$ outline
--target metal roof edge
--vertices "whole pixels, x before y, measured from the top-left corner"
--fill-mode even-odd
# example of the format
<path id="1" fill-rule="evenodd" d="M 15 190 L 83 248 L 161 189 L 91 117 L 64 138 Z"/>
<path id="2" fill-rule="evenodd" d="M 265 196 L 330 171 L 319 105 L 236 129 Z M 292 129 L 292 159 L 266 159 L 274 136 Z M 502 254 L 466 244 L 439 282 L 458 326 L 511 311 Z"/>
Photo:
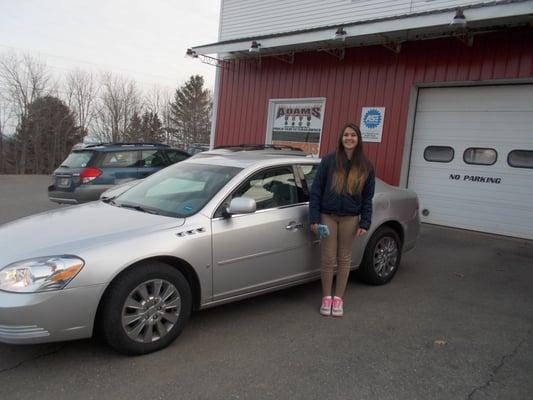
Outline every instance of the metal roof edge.
<path id="1" fill-rule="evenodd" d="M 429 11 L 413 14 L 407 14 L 341 24 L 330 25 L 300 30 L 244 37 L 191 47 L 198 54 L 211 54 L 247 51 L 252 40 L 260 41 L 262 49 L 272 47 L 277 47 L 321 41 L 334 41 L 331 30 L 341 26 L 347 31 L 347 39 L 365 35 L 382 34 L 407 29 L 419 29 L 437 26 L 448 26 L 456 11 L 460 7 L 466 14 L 467 20 L 470 22 L 533 14 L 533 0 L 497 0 L 491 2 Z"/>

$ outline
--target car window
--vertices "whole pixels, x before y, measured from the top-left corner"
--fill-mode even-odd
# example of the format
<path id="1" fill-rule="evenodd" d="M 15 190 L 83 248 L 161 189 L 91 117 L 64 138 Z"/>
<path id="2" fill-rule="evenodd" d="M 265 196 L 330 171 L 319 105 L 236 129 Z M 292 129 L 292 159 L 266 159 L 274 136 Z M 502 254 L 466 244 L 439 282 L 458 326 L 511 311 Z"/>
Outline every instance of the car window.
<path id="1" fill-rule="evenodd" d="M 240 168 L 211 165 L 178 163 L 150 176 L 118 197 L 115 201 L 117 206 L 139 206 L 166 215 L 181 217 L 186 217 L 196 213 L 228 182 L 241 170 Z"/>
<path id="2" fill-rule="evenodd" d="M 187 148 L 187 153 L 191 154 L 189 155 L 194 155 L 201 152 L 209 150 L 209 145 L 192 145 Z"/>
<path id="3" fill-rule="evenodd" d="M 85 168 L 89 162 L 94 153 L 93 151 L 75 151 L 70 153 L 68 157 L 65 159 L 61 165 L 62 167 L 75 168 Z"/>
<path id="4" fill-rule="evenodd" d="M 302 165 L 300 166 L 304 175 L 306 185 L 308 190 L 310 190 L 312 186 L 319 164 L 315 164 L 313 165 Z"/>
<path id="5" fill-rule="evenodd" d="M 291 167 L 282 167 L 263 171 L 255 175 L 249 179 L 233 194 L 232 198 L 239 197 L 246 197 L 254 199 L 257 205 L 257 210 L 280 207 L 298 203 L 298 190 L 295 182 L 295 178 Z"/>
<path id="6" fill-rule="evenodd" d="M 169 159 L 171 164 L 182 161 L 189 157 L 188 155 L 182 152 L 174 150 L 167 150 L 166 153 Z"/>
<path id="7" fill-rule="evenodd" d="M 106 152 L 102 161 L 102 167 L 121 168 L 136 167 L 138 163 L 138 151 L 120 151 L 116 152 Z"/>
<path id="8" fill-rule="evenodd" d="M 163 150 L 154 149 L 149 150 L 141 150 L 141 157 L 140 168 L 160 168 L 164 167 L 168 165 L 165 158 Z"/>

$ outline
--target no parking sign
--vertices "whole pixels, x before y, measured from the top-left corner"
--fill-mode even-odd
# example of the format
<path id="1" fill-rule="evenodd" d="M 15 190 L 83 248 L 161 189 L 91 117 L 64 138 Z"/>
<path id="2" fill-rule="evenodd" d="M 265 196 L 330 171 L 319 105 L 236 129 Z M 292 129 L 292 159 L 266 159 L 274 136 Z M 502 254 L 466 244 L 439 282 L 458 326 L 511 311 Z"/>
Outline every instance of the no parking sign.
<path id="1" fill-rule="evenodd" d="M 381 142 L 382 138 L 382 134 L 384 118 L 385 108 L 383 107 L 363 107 L 362 110 L 360 127 L 362 135 L 363 141 L 368 142 Z"/>

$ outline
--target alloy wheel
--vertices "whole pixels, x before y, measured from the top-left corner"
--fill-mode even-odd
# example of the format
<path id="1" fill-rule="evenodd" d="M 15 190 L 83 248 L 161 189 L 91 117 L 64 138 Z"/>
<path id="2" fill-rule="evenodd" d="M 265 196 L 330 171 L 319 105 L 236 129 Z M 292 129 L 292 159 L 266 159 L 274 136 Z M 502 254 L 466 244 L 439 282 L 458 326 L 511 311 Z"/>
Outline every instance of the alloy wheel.
<path id="1" fill-rule="evenodd" d="M 398 253 L 399 251 L 397 242 L 392 237 L 388 236 L 383 236 L 376 245 L 374 250 L 373 261 L 373 265 L 377 275 L 382 278 L 384 278 L 391 274 L 396 266 L 398 258 Z"/>
<path id="2" fill-rule="evenodd" d="M 127 297 L 122 310 L 122 326 L 129 338 L 137 342 L 144 343 L 151 343 L 159 340 L 168 334 L 177 322 L 181 311 L 181 297 L 179 292 L 175 286 L 167 280 L 161 279 L 153 279 L 142 283 L 132 290 Z"/>

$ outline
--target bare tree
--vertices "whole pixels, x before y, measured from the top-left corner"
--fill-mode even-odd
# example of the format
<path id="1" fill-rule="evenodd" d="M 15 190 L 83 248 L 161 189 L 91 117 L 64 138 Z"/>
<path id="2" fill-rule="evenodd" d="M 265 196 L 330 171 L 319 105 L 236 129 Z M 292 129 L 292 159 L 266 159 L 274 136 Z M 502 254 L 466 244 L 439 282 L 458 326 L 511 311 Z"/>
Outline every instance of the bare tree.
<path id="1" fill-rule="evenodd" d="M 22 119 L 27 117 L 29 106 L 38 98 L 47 94 L 52 90 L 54 85 L 52 81 L 50 73 L 45 64 L 27 53 L 20 56 L 12 52 L 0 56 L 0 91 L 2 95 L 11 105 L 13 111 L 19 123 Z M 26 146 L 22 146 L 17 161 L 17 173 L 25 173 L 27 165 L 27 153 Z M 25 143 L 29 138 L 22 136 L 20 140 Z"/>
<path id="2" fill-rule="evenodd" d="M 97 136 L 100 140 L 117 142 L 123 140 L 128 128 L 132 115 L 140 110 L 141 102 L 141 96 L 137 88 L 135 81 L 126 79 L 120 76 L 116 76 L 110 73 L 103 73 L 101 76 L 101 95 L 97 111 L 97 116 L 96 121 L 98 130 Z"/>
<path id="3" fill-rule="evenodd" d="M 77 126 L 88 132 L 88 130 L 95 116 L 95 106 L 98 89 L 97 84 L 92 73 L 78 69 L 75 69 L 68 74 L 66 78 L 66 93 L 65 91 L 67 105 L 73 112 L 76 117 Z"/>
<path id="4" fill-rule="evenodd" d="M 154 85 L 145 96 L 144 104 L 147 111 L 153 114 L 157 114 L 159 116 L 162 125 L 161 130 L 164 142 L 172 145 L 174 144 L 172 130 L 171 128 L 172 122 L 170 118 L 170 104 L 172 100 L 172 90 L 164 88 L 163 87 Z"/>
<path id="5" fill-rule="evenodd" d="M 6 127 L 12 118 L 13 114 L 10 104 L 4 99 L 0 98 L 0 173 L 5 173 L 7 169 L 6 162 L 6 150 L 4 144 L 4 138 L 6 135 Z"/>

